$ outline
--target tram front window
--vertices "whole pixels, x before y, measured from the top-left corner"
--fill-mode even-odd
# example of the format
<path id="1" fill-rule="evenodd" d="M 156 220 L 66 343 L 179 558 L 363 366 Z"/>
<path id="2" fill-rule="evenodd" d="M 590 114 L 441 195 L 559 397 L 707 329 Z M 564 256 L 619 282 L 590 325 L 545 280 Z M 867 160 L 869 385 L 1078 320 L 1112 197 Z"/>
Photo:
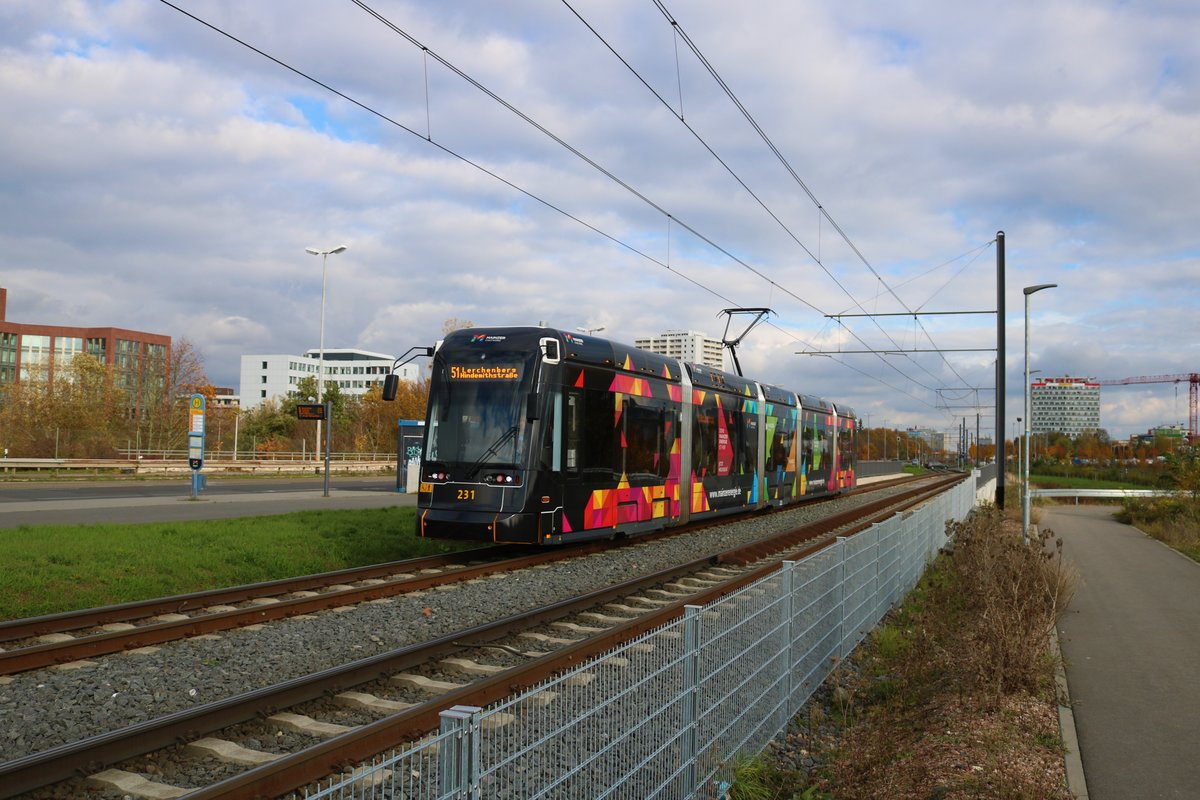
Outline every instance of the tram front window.
<path id="1" fill-rule="evenodd" d="M 517 361 L 504 362 L 490 359 L 485 363 L 458 364 L 442 362 L 436 366 L 431 388 L 427 459 L 444 463 L 457 463 L 477 467 L 487 464 L 519 465 L 523 461 L 521 451 L 524 436 L 527 383 L 524 379 L 525 365 Z"/>

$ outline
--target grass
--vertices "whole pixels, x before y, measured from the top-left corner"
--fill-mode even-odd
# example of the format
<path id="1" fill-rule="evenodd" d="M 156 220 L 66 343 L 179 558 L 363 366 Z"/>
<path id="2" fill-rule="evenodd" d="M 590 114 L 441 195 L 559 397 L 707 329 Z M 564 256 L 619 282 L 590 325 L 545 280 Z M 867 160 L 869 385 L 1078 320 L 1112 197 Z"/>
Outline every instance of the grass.
<path id="1" fill-rule="evenodd" d="M 1125 500 L 1122 509 L 1114 515 L 1119 521 L 1136 526 L 1140 530 L 1172 547 L 1196 561 L 1200 561 L 1200 502 L 1189 497 L 1160 497 L 1156 498 L 1130 498 Z"/>
<path id="2" fill-rule="evenodd" d="M 1030 474 L 1030 484 L 1043 488 L 1082 489 L 1146 489 L 1145 485 L 1128 482 L 1107 480 L 1097 480 L 1079 477 L 1051 476 Z"/>
<path id="3" fill-rule="evenodd" d="M 465 544 L 420 540 L 413 534 L 415 510 L 407 506 L 378 509 L 305 511 L 282 515 L 223 520 L 125 525 L 29 526 L 0 530 L 0 550 L 3 554 L 3 569 L 0 573 L 0 619 L 21 618 L 353 567 L 461 549 Z"/>

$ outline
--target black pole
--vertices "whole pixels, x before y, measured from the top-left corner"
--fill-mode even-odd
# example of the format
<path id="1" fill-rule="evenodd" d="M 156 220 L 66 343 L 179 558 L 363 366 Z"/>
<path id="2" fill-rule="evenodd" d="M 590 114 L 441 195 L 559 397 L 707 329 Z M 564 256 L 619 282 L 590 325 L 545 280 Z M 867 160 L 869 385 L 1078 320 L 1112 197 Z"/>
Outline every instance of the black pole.
<path id="1" fill-rule="evenodd" d="M 1005 506 L 1005 481 L 1006 459 L 1004 432 L 1005 418 L 1005 285 L 1005 234 L 1000 230 L 997 234 L 996 270 L 997 278 L 997 349 L 996 372 L 996 419 L 995 423 L 997 478 L 995 497 L 996 508 L 1003 510 Z"/>

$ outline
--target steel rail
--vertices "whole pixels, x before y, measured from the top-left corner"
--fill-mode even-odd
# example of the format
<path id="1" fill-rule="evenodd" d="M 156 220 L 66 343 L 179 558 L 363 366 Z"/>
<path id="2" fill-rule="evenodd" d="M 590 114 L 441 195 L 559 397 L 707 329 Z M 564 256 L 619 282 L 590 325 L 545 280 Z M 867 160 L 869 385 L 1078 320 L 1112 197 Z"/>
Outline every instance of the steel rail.
<path id="1" fill-rule="evenodd" d="M 203 591 L 28 618 L 0 621 L 0 643 L 36 636 L 152 617 L 168 613 L 183 613 L 202 610 L 210 606 L 240 602 L 261 597 L 314 589 L 346 581 L 370 579 L 409 570 L 429 568 L 463 561 L 495 558 L 506 552 L 514 552 L 512 547 L 496 546 L 396 561 L 362 567 L 355 567 L 303 576 Z"/>
<path id="2" fill-rule="evenodd" d="M 189 740 L 259 717 L 265 708 L 275 710 L 318 699 L 461 650 L 465 639 L 475 645 L 499 639 L 520 628 L 527 628 L 669 581 L 716 563 L 740 563 L 744 548 L 735 548 L 549 605 L 530 613 L 523 613 L 264 688 L 32 754 L 0 765 L 0 798 L 8 798 L 184 740 Z M 563 649 L 349 732 L 297 753 L 188 794 L 188 798 L 253 798 L 280 794 L 338 771 L 340 767 L 413 739 L 438 726 L 438 713 L 453 704 L 485 705 L 530 686 L 672 619 L 686 603 L 705 602 L 735 590 L 778 566 L 778 560 L 762 568 Z M 818 537 L 858 520 L 860 528 L 940 491 L 960 476 L 928 486 L 914 487 L 902 495 L 884 498 L 776 536 L 788 548 L 806 538 Z"/>
<path id="3" fill-rule="evenodd" d="M 466 556 L 476 560 L 501 557 L 514 552 L 526 555 L 459 568 L 446 573 L 385 581 L 371 586 L 337 590 L 311 597 L 291 598 L 275 603 L 201 614 L 184 620 L 154 622 L 128 630 L 89 634 L 66 641 L 37 644 L 0 651 L 0 675 L 8 675 L 109 654 L 363 602 L 499 572 L 595 553 L 609 548 L 650 541 L 752 516 L 754 512 L 701 521 L 698 525 L 663 530 L 618 541 L 596 540 L 549 549 L 502 545 L 234 587 L 0 623 L 0 642 L 139 619 L 161 614 L 203 611 L 212 606 L 325 587 L 349 580 L 367 580 L 404 571 L 414 571 L 457 564 Z M 879 490 L 895 484 L 890 482 L 852 492 Z"/>
<path id="4" fill-rule="evenodd" d="M 779 569 L 783 556 L 712 588 L 704 590 L 525 664 L 516 666 L 334 738 L 187 794 L 188 800 L 253 800 L 264 797 L 277 797 L 366 760 L 379 753 L 411 741 L 437 728 L 441 712 L 455 705 L 485 706 L 538 684 L 680 617 L 685 605 L 703 605 L 731 593 Z M 774 537 L 787 549 L 806 539 L 820 538 L 849 525 L 848 536 L 943 491 L 965 477 L 942 478 L 933 487 L 922 487 L 820 520 Z M 737 547 L 719 554 L 709 555 L 686 564 L 588 594 L 585 602 L 598 605 L 716 563 L 742 563 L 748 547 Z M 557 616 L 549 605 L 534 615 L 516 619 L 523 626 Z M 835 539 L 830 538 L 792 555 L 798 558 L 832 545 Z M 489 641 L 507 632 L 488 631 Z"/>
<path id="5" fill-rule="evenodd" d="M 41 644 L 0 652 L 0 675 L 11 674 L 167 642 L 369 601 L 496 573 L 578 556 L 601 548 L 597 542 L 551 550 L 542 550 L 523 556 L 464 567 L 447 572 L 396 579 L 366 586 L 335 590 L 310 597 L 294 597 L 269 604 L 203 614 L 183 620 L 158 622 L 129 630 L 92 634 L 67 641 Z"/>

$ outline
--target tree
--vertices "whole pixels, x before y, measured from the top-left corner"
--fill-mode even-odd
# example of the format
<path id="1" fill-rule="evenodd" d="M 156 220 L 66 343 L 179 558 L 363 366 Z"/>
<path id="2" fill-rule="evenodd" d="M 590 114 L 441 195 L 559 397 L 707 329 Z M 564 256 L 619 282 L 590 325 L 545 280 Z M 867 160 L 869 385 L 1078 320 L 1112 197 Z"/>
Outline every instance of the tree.
<path id="1" fill-rule="evenodd" d="M 111 458 L 126 437 L 130 402 L 128 394 L 115 385 L 113 370 L 88 353 L 78 353 L 66 364 L 57 366 L 52 378 L 48 365 L 30 367 L 21 381 L 4 387 L 0 396 L 0 424 L 5 432 L 3 447 L 9 448 L 11 456 L 40 457 Z"/>
<path id="2" fill-rule="evenodd" d="M 239 449 L 253 449 L 258 452 L 276 452 L 291 449 L 293 436 L 298 423 L 293 408 L 291 413 L 286 412 L 274 398 L 262 401 L 258 406 L 243 414 L 239 436 L 240 440 Z"/>
<path id="3" fill-rule="evenodd" d="M 164 450 L 178 450 L 186 447 L 188 430 L 188 413 L 187 400 L 193 393 L 205 394 L 207 402 L 210 406 L 216 391 L 205 374 L 203 354 L 187 339 L 182 337 L 174 343 L 166 364 L 149 359 L 142 365 L 142 376 L 160 374 L 164 376 L 160 381 L 143 380 L 141 400 L 134 412 L 136 440 L 140 448 Z"/>
<path id="4" fill-rule="evenodd" d="M 393 452 L 396 447 L 398 421 L 402 419 L 424 420 L 429 390 L 429 378 L 414 381 L 400 380 L 395 401 L 383 401 L 380 387 L 373 387 L 354 403 L 350 426 L 353 448 L 361 452 Z"/>
<path id="5" fill-rule="evenodd" d="M 1169 471 L 1175 485 L 1190 495 L 1193 501 L 1200 499 L 1200 449 L 1195 446 L 1178 448 L 1167 454 L 1166 459 Z"/>
<path id="6" fill-rule="evenodd" d="M 474 323 L 469 320 L 463 320 L 456 317 L 452 317 L 445 320 L 442 327 L 443 336 L 449 334 L 457 330 L 474 327 Z"/>

